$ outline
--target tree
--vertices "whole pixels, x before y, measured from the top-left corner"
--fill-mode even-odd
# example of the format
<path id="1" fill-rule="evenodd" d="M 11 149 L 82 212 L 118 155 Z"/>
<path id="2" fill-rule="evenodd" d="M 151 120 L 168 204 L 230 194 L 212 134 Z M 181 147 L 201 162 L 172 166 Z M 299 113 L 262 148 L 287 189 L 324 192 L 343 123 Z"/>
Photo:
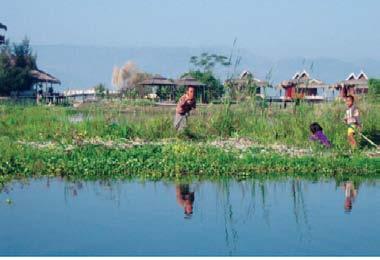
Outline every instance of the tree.
<path id="1" fill-rule="evenodd" d="M 8 40 L 6 41 L 4 45 L 0 47 L 0 95 L 9 95 L 11 91 L 17 91 L 30 90 L 34 83 L 33 79 L 30 74 L 30 70 L 37 68 L 36 63 L 36 56 L 32 52 L 29 41 L 26 37 L 21 43 L 17 44 L 15 43 L 11 46 Z"/>
<path id="2" fill-rule="evenodd" d="M 129 61 L 121 68 L 115 67 L 113 71 L 112 79 L 112 83 L 118 88 L 120 92 L 132 96 L 139 95 L 137 96 L 144 97 L 145 93 L 144 87 L 139 84 L 144 80 L 150 77 L 150 74 L 146 73 L 140 71 L 134 63 Z"/>
<path id="3" fill-rule="evenodd" d="M 207 85 L 206 92 L 206 100 L 213 100 L 221 98 L 224 93 L 224 87 L 220 80 L 215 77 L 211 71 L 202 72 L 198 70 L 194 71 L 189 71 L 189 72 L 182 75 L 182 77 L 189 75 L 201 82 Z M 180 94 L 184 92 L 176 91 Z"/>
<path id="4" fill-rule="evenodd" d="M 227 57 L 222 55 L 213 54 L 209 54 L 205 52 L 198 56 L 192 56 L 190 59 L 190 63 L 194 65 L 199 71 L 200 68 L 203 72 L 212 71 L 213 71 L 214 67 L 219 64 L 219 65 L 224 66 L 229 66 L 230 64 Z"/>
<path id="5" fill-rule="evenodd" d="M 96 85 L 94 89 L 95 89 L 96 96 L 103 98 L 105 97 L 106 93 L 107 91 L 108 93 L 108 89 L 105 86 L 105 85 L 101 83 L 97 85 Z"/>
<path id="6" fill-rule="evenodd" d="M 230 66 L 230 62 L 226 56 L 214 54 L 210 54 L 205 52 L 197 56 L 191 56 L 189 63 L 195 66 L 195 70 L 191 70 L 183 75 L 181 76 L 189 75 L 193 77 L 203 83 L 207 85 L 205 96 L 206 94 L 206 100 L 219 99 L 224 93 L 224 87 L 220 80 L 215 77 L 213 70 L 217 65 L 222 66 Z"/>

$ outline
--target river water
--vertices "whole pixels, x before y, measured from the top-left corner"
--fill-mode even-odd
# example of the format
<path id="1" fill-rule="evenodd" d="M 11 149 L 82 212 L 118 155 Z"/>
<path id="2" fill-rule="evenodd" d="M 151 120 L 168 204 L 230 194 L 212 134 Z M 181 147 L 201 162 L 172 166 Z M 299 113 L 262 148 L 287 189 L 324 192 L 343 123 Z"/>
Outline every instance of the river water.
<path id="1" fill-rule="evenodd" d="M 315 181 L 287 178 L 272 180 L 259 180 L 255 179 L 243 181 L 225 180 L 210 182 L 206 181 L 184 184 L 167 182 L 117 181 L 100 181 L 72 182 L 59 179 L 43 179 L 10 182 L 0 192 L 0 255 L 125 255 L 129 256 L 144 255 L 360 255 L 380 255 L 380 180 L 347 181 L 325 180 Z"/>

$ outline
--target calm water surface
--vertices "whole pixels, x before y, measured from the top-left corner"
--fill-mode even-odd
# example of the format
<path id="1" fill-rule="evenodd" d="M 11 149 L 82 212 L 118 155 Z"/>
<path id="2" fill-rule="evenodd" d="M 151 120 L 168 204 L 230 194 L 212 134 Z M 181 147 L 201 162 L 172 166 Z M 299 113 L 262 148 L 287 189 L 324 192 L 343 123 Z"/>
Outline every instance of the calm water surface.
<path id="1" fill-rule="evenodd" d="M 278 180 L 251 180 L 240 182 L 229 180 L 217 182 L 200 182 L 181 185 L 169 182 L 109 181 L 83 182 L 72 182 L 56 179 L 40 179 L 8 184 L 0 193 L 0 255 L 380 255 L 380 180 L 371 180 L 360 182 L 338 182 L 331 180 L 314 182 L 305 180 L 288 179 Z"/>

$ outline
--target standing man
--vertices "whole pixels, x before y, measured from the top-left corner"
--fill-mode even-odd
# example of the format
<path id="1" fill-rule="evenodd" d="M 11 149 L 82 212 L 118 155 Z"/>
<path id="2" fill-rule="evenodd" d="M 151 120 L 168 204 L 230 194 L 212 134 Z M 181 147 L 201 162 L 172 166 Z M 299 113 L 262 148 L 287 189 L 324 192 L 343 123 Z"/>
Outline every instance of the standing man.
<path id="1" fill-rule="evenodd" d="M 174 126 L 177 131 L 181 131 L 182 130 L 186 127 L 187 119 L 188 116 L 190 111 L 196 108 L 196 103 L 195 94 L 196 90 L 194 86 L 189 86 L 185 94 L 180 98 L 176 108 L 176 113 L 174 121 Z"/>

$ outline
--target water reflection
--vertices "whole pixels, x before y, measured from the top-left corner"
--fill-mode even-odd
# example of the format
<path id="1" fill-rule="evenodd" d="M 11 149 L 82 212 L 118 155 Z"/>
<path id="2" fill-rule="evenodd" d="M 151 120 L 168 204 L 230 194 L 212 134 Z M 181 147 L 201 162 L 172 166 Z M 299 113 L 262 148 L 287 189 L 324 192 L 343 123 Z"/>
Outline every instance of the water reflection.
<path id="1" fill-rule="evenodd" d="M 66 182 L 64 188 L 64 192 L 65 200 L 67 200 L 67 197 L 70 196 L 74 197 L 78 196 L 78 192 L 83 189 L 83 183 L 80 181 L 75 181 L 71 182 Z"/>
<path id="2" fill-rule="evenodd" d="M 358 192 L 356 188 L 355 187 L 354 183 L 350 181 L 345 181 L 342 186 L 344 190 L 345 195 L 344 208 L 345 212 L 349 213 L 350 212 L 352 211 L 352 205 L 356 198 L 358 194 Z"/>
<path id="3" fill-rule="evenodd" d="M 300 238 L 301 240 L 306 239 L 311 240 L 311 226 L 309 225 L 308 212 L 307 206 L 305 200 L 304 191 L 308 189 L 304 186 L 306 184 L 301 181 L 302 180 L 296 179 L 291 181 L 291 190 L 293 206 L 293 212 L 297 228 L 299 229 Z"/>
<path id="4" fill-rule="evenodd" d="M 194 195 L 195 191 L 190 191 L 190 185 L 188 184 L 178 184 L 180 185 L 176 185 L 176 196 L 177 202 L 184 210 L 185 218 L 191 218 L 191 217 L 193 213 L 193 206 L 195 197 Z"/>
<path id="5" fill-rule="evenodd" d="M 343 239 L 350 237 L 351 233 L 361 232 L 361 236 L 374 238 L 377 233 L 373 228 L 378 226 L 379 209 L 367 205 L 379 205 L 380 201 L 376 193 L 379 180 L 367 180 L 360 184 L 361 195 L 367 199 L 355 204 L 355 217 L 343 213 L 351 211 L 357 197 L 359 184 L 356 179 L 346 180 L 311 181 L 294 178 L 285 178 L 276 180 L 254 179 L 239 181 L 227 179 L 211 182 L 200 182 L 188 184 L 177 184 L 170 182 L 149 182 L 102 180 L 92 181 L 71 181 L 55 178 L 42 179 L 8 183 L 0 193 L 0 207 L 1 213 L 0 230 L 5 230 L 5 235 L 0 235 L 0 251 L 9 249 L 5 246 L 1 247 L 1 243 L 11 243 L 5 237 L 14 236 L 12 241 L 14 248 L 29 247 L 27 243 L 20 246 L 19 241 L 23 241 L 23 237 L 33 231 L 33 223 L 44 216 L 38 235 L 48 242 L 55 241 L 61 237 L 63 241 L 70 241 L 72 232 L 76 233 L 75 241 L 83 242 L 87 241 L 85 235 L 75 229 L 84 231 L 91 230 L 91 239 L 97 240 L 97 246 L 109 242 L 111 247 L 130 254 L 140 254 L 137 250 L 142 242 L 146 247 L 147 252 L 160 252 L 164 248 L 176 254 L 185 250 L 187 255 L 193 253 L 180 247 L 177 242 L 179 232 L 186 234 L 188 246 L 201 254 L 206 254 L 213 249 L 212 253 L 234 255 L 252 252 L 264 254 L 270 252 L 277 254 L 303 249 L 303 253 L 311 253 L 310 248 L 327 250 L 331 250 L 330 244 Z M 49 218 L 65 223 L 64 228 L 57 231 L 55 239 L 50 239 L 52 227 Z M 4 206 L 4 201 L 10 197 L 14 203 L 10 206 Z M 361 248 L 374 248 L 372 244 L 360 244 Z M 166 235 L 158 239 L 151 235 L 166 233 Z M 31 222 L 25 225 L 25 214 Z M 344 241 L 343 245 L 347 245 L 351 241 Z M 363 231 L 357 230 L 364 225 Z M 88 248 L 85 243 L 81 248 Z M 88 219 L 88 215 L 96 216 Z M 14 229 L 19 231 L 13 235 Z M 210 247 L 204 246 L 210 242 Z M 195 205 L 195 192 L 197 201 Z M 346 229 L 348 223 L 350 230 Z M 54 244 L 58 249 L 60 245 Z"/>

